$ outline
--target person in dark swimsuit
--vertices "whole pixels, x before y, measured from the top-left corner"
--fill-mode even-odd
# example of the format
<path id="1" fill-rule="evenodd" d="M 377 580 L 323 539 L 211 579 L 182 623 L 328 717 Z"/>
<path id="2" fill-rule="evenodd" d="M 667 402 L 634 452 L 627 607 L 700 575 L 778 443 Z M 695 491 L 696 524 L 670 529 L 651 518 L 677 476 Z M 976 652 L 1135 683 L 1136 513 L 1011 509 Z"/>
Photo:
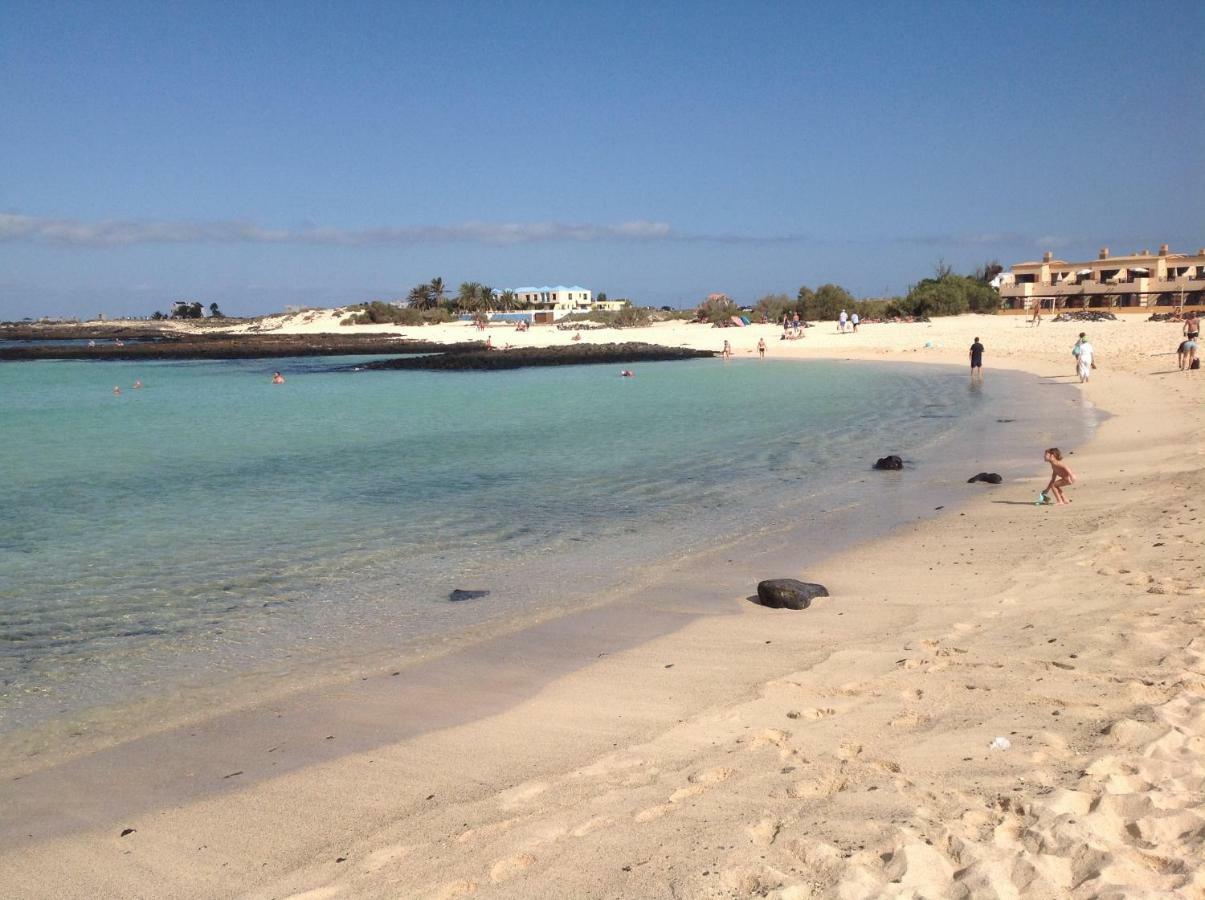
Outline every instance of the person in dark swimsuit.
<path id="1" fill-rule="evenodd" d="M 971 346 L 969 351 L 972 381 L 982 381 L 983 377 L 983 370 L 982 370 L 984 347 L 980 342 L 979 337 L 975 337 L 974 342 Z"/>

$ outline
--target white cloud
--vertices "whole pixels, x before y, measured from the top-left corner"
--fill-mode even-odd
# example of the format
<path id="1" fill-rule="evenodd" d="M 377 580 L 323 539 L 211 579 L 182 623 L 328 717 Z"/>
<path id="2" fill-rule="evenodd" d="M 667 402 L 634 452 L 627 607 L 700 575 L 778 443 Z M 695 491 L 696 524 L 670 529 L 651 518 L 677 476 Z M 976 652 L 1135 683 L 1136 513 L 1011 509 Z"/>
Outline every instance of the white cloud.
<path id="1" fill-rule="evenodd" d="M 502 223 L 474 222 L 445 226 L 414 226 L 350 229 L 317 226 L 297 229 L 272 229 L 244 220 L 212 222 L 183 222 L 128 220 L 84 221 L 0 213 L 0 241 L 19 241 L 76 246 L 115 247 L 143 244 L 218 243 L 292 243 L 345 246 L 363 245 L 468 242 L 502 244 L 566 241 L 582 242 L 612 240 L 656 241 L 675 237 L 668 223 L 639 220 L 612 225 L 559 223 Z"/>

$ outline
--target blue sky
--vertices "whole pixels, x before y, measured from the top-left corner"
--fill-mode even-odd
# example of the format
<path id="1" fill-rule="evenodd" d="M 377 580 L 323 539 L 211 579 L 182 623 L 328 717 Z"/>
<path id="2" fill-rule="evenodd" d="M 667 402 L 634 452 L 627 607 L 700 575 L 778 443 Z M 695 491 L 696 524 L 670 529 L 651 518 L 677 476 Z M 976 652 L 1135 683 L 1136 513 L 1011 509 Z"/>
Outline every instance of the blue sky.
<path id="1" fill-rule="evenodd" d="M 963 271 L 994 257 L 1008 265 L 1050 249 L 1065 258 L 1158 247 L 1192 251 L 1205 244 L 1205 7 L 1198 2 L 1148 4 L 399 2 L 67 3 L 8 0 L 0 6 L 0 319 L 42 314 L 148 314 L 182 297 L 219 302 L 232 315 L 265 312 L 291 304 L 332 305 L 400 295 L 433 275 L 492 284 L 577 283 L 643 303 L 687 305 L 716 290 L 744 300 L 832 280 L 865 297 L 901 292 L 944 260 Z"/>

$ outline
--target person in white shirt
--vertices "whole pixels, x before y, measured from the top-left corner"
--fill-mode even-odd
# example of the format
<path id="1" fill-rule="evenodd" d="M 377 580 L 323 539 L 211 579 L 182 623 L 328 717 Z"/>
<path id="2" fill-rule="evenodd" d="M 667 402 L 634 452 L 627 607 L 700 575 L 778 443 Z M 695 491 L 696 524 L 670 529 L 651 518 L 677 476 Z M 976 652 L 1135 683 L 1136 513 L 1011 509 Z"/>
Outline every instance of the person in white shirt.
<path id="1" fill-rule="evenodd" d="M 1077 370 L 1081 383 L 1087 383 L 1090 379 L 1093 363 L 1094 347 L 1085 337 L 1079 345 L 1078 362 Z"/>

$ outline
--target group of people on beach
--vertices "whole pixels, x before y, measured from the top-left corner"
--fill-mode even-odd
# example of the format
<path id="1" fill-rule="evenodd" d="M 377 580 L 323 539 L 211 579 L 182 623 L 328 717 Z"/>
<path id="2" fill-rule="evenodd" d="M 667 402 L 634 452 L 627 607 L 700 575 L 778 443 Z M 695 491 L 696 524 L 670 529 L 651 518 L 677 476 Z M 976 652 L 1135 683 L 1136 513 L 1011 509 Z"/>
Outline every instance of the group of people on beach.
<path id="1" fill-rule="evenodd" d="M 838 318 L 838 333 L 847 333 L 847 330 L 852 333 L 857 333 L 860 322 L 859 314 L 855 311 L 852 315 L 848 314 L 846 310 L 842 309 Z"/>
<path id="2" fill-rule="evenodd" d="M 784 313 L 782 322 L 783 334 L 781 339 L 790 340 L 801 338 L 806 336 L 804 332 L 806 325 L 801 319 L 797 311 L 793 314 Z"/>

